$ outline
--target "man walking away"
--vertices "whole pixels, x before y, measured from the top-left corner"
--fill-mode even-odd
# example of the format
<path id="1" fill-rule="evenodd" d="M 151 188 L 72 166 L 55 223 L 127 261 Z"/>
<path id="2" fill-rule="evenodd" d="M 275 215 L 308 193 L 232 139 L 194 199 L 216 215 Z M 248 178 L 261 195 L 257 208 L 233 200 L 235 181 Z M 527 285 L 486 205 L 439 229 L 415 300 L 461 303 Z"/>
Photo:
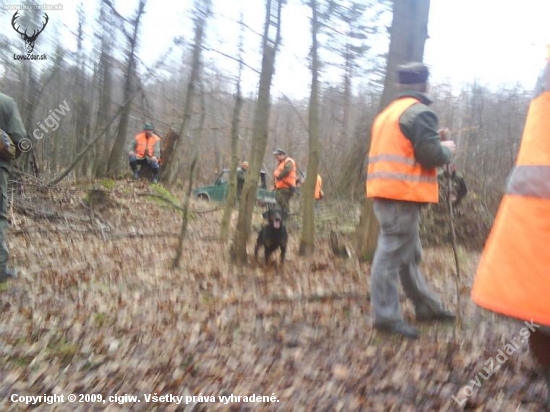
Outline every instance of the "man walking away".
<path id="1" fill-rule="evenodd" d="M 426 96 L 429 71 L 423 63 L 409 63 L 398 67 L 398 97 L 377 116 L 373 124 L 371 145 L 369 156 L 367 182 L 367 197 L 373 198 L 374 213 L 380 225 L 380 232 L 371 270 L 371 293 L 375 328 L 414 339 L 419 335 L 416 329 L 404 321 L 399 304 L 398 279 L 400 279 L 407 297 L 414 303 L 417 321 L 453 320 L 455 316 L 443 308 L 439 299 L 429 289 L 419 268 L 422 250 L 419 235 L 420 208 L 427 203 L 438 203 L 438 188 L 436 168 L 448 163 L 455 150 L 454 141 L 444 141 L 438 130 L 438 117 L 428 106 L 433 102 Z"/>

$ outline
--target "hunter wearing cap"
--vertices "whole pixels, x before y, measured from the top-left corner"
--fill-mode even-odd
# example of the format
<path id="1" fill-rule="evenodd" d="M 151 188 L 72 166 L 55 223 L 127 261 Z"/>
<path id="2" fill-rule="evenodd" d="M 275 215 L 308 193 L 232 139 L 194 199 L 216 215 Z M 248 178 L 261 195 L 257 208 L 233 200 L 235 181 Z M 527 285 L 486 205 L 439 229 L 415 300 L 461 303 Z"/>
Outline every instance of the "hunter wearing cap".
<path id="1" fill-rule="evenodd" d="M 249 164 L 247 161 L 243 161 L 237 169 L 236 173 L 237 181 L 237 199 L 240 199 L 246 177 L 246 173 L 249 166 Z"/>
<path id="2" fill-rule="evenodd" d="M 277 203 L 283 211 L 283 215 L 287 216 L 290 212 L 289 204 L 294 193 L 297 181 L 297 169 L 295 161 L 288 156 L 286 152 L 280 149 L 276 149 L 273 153 L 278 162 L 278 165 L 274 173 L 273 178 L 275 185 L 275 198 Z"/>
<path id="3" fill-rule="evenodd" d="M 418 330 L 404 321 L 400 307 L 398 285 L 399 279 L 408 298 L 412 300 L 418 321 L 454 320 L 454 314 L 445 310 L 438 297 L 429 289 L 419 268 L 422 251 L 419 233 L 420 207 L 428 203 L 437 203 L 439 199 L 437 169 L 449 162 L 456 146 L 439 131 L 437 114 L 428 107 L 433 102 L 426 96 L 429 71 L 424 64 L 415 62 L 398 66 L 398 96 L 376 118 L 373 124 L 366 188 L 368 198 L 373 198 L 374 213 L 380 225 L 380 232 L 371 270 L 371 299 L 374 317 L 374 328 L 410 338 L 418 337 Z"/>
<path id="4" fill-rule="evenodd" d="M 143 131 L 137 134 L 134 139 L 130 144 L 128 153 L 129 157 L 129 163 L 135 180 L 139 181 L 141 168 L 146 167 L 150 167 L 152 172 L 152 183 L 158 183 L 160 148 L 160 139 L 154 132 L 153 124 L 145 123 Z"/>

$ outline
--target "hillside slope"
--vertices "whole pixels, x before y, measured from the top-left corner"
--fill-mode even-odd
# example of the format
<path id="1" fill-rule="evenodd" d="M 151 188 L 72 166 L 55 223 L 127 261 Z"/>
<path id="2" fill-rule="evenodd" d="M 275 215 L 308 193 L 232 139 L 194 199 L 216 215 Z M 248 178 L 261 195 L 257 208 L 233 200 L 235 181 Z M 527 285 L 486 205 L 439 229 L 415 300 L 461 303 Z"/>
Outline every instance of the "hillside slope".
<path id="1" fill-rule="evenodd" d="M 472 409 L 487 411 L 541 411 L 546 391 L 523 343 L 494 375 L 476 385 L 471 383 L 505 344 L 518 334 L 523 325 L 477 309 L 469 300 L 469 288 L 479 255 L 461 252 L 463 275 L 461 287 L 464 330 L 455 332 L 453 326 L 421 325 L 421 338 L 413 342 L 372 332 L 370 312 L 368 266 L 330 256 L 328 241 L 320 238 L 315 256 L 301 260 L 297 255 L 299 230 L 290 227 L 289 262 L 282 268 L 252 264 L 244 268 L 230 267 L 227 258 L 228 245 L 216 240 L 222 213 L 211 204 L 193 204 L 196 213 L 190 223 L 181 269 L 170 270 L 182 215 L 158 199 L 141 196 L 150 190 L 146 183 L 121 182 L 92 185 L 99 190 L 90 195 L 90 186 L 65 186 L 54 189 L 25 188 L 13 210 L 9 241 L 13 260 L 24 272 L 0 293 L 0 410 L 25 410 L 25 404 L 12 402 L 12 395 L 74 394 L 135 395 L 141 402 L 39 403 L 31 407 L 40 410 L 182 410 L 427 411 Z M 452 249 L 428 249 L 423 266 L 430 283 L 453 309 L 455 300 Z M 216 397 L 216 402 L 148 403 L 144 394 Z M 218 402 L 218 396 L 275 396 L 276 403 Z M 405 315 L 415 323 L 411 305 L 404 302 Z M 262 222 L 259 209 L 254 218 L 255 228 Z M 461 408 L 452 400 L 452 395 L 465 402 Z M 471 396 L 462 390 L 472 384 Z"/>

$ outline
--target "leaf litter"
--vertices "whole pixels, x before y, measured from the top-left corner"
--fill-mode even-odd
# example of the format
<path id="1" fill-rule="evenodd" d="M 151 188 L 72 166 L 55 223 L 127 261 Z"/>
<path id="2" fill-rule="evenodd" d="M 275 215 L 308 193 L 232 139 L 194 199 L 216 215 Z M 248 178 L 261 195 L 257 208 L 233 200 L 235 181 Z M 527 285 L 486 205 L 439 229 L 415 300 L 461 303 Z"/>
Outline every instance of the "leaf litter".
<path id="1" fill-rule="evenodd" d="M 228 243 L 217 240 L 222 212 L 196 202 L 185 245 L 181 268 L 171 270 L 182 213 L 143 195 L 150 190 L 144 182 L 117 182 L 98 205 L 82 201 L 91 188 L 75 185 L 29 193 L 25 209 L 13 208 L 8 239 L 12 260 L 23 272 L 0 293 L 0 409 L 25 410 L 25 404 L 11 403 L 10 394 L 36 395 L 80 393 L 109 395 L 140 395 L 142 403 L 119 405 L 70 404 L 32 405 L 37 410 L 257 410 L 426 411 L 451 410 L 504 411 L 541 411 L 546 390 L 524 343 L 500 369 L 477 388 L 461 408 L 452 399 L 485 367 L 484 363 L 521 330 L 521 324 L 474 307 L 468 293 L 480 253 L 463 251 L 461 288 L 464 328 L 455 336 L 453 325 L 420 325 L 421 338 L 414 342 L 372 331 L 368 264 L 349 264 L 332 256 L 328 237 L 318 236 L 315 255 L 305 258 L 298 257 L 299 230 L 291 229 L 287 264 L 281 267 L 252 262 L 241 269 L 228 264 Z M 453 310 L 456 294 L 453 277 L 454 261 L 450 247 L 425 249 L 423 265 L 427 280 Z M 142 395 L 156 393 L 182 396 L 276 395 L 279 403 L 204 403 L 184 405 L 144 403 Z M 403 297 L 401 302 L 405 317 L 414 324 L 414 309 Z M 261 227 L 261 213 L 256 209 L 252 229 Z M 249 252 L 253 251 L 254 234 L 250 238 Z"/>

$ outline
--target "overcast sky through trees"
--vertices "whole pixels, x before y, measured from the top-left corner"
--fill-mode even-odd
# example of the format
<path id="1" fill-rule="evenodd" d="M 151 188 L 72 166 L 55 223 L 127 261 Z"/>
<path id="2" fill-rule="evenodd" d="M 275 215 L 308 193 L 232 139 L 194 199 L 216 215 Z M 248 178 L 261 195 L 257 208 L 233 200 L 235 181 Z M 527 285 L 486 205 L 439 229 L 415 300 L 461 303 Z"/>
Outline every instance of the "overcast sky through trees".
<path id="1" fill-rule="evenodd" d="M 426 43 L 425 61 L 431 67 L 433 83 L 446 81 L 456 86 L 476 80 L 493 87 L 519 82 L 528 89 L 532 88 L 545 57 L 546 44 L 550 43 L 550 26 L 547 21 L 550 11 L 550 1 L 546 0 L 463 0 L 459 1 L 431 0 L 429 39 Z M 247 28 L 245 32 L 245 61 L 254 68 L 260 68 L 260 40 L 264 11 L 264 2 L 260 0 L 214 0 L 214 15 L 207 28 L 208 46 L 212 50 L 204 52 L 204 58 L 231 73 L 236 67 L 237 63 L 213 50 L 217 50 L 229 55 L 236 55 L 239 32 L 238 20 L 241 12 Z M 307 58 L 310 44 L 309 8 L 301 4 L 301 0 L 289 0 L 284 9 L 282 33 L 283 39 L 274 80 L 274 93 L 298 97 L 308 96 L 310 77 Z M 139 58 L 149 66 L 167 51 L 175 37 L 181 36 L 185 41 L 181 47 L 189 48 L 193 29 L 190 13 L 193 1 L 150 0 L 147 5 L 140 39 Z M 49 10 L 50 26 L 58 26 L 63 46 L 74 51 L 76 47 L 75 31 L 77 26 L 77 0 L 63 0 L 63 11 Z M 87 23 L 86 34 L 88 47 L 91 47 L 97 15 L 97 1 L 85 1 Z M 138 1 L 116 0 L 116 7 L 125 16 L 132 16 Z M 252 69 L 246 69 L 244 87 L 247 92 L 254 92 L 259 76 Z M 14 41 L 20 41 L 19 36 L 11 29 L 10 20 L 13 14 L 11 10 L 3 13 L 4 26 L 10 28 L 5 34 Z M 335 68 L 325 68 L 323 82 L 337 82 L 340 74 Z M 382 53 L 387 49 L 387 42 L 382 40 L 372 45 L 375 52 Z M 385 21 L 379 23 L 382 27 L 391 23 L 391 16 Z M 49 28 L 47 36 L 52 38 L 56 30 Z M 41 37 L 37 43 L 37 50 L 45 45 L 40 44 Z"/>

